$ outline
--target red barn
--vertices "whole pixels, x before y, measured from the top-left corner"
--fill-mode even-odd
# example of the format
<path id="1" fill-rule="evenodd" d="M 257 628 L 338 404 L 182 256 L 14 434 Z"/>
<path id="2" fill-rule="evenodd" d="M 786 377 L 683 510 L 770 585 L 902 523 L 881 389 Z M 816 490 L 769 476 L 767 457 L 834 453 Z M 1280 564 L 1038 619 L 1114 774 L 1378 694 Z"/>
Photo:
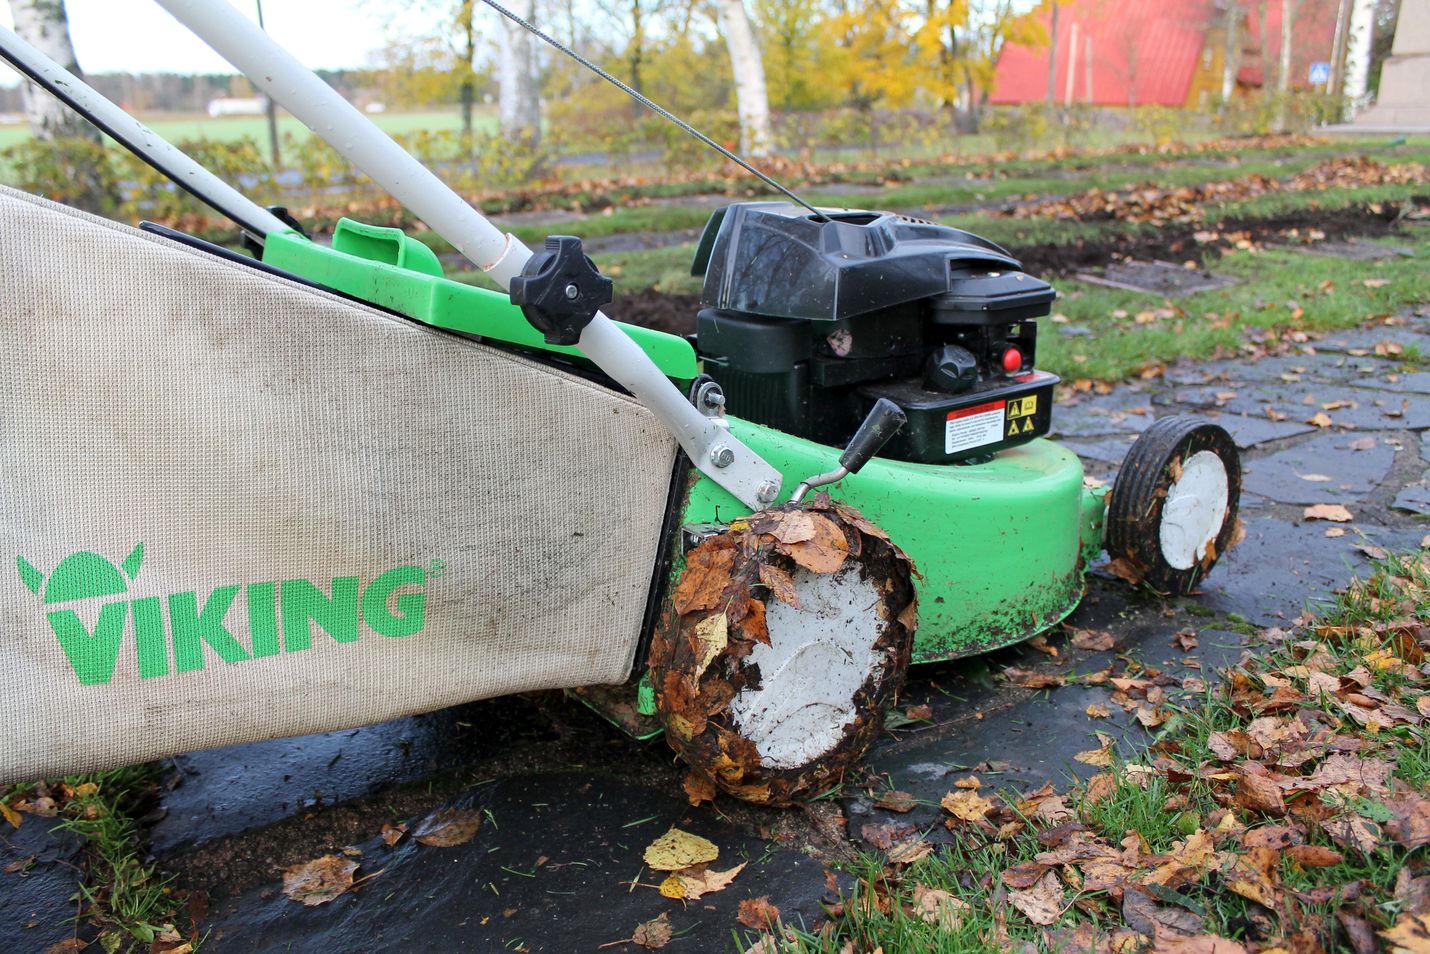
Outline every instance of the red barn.
<path id="1" fill-rule="evenodd" d="M 1049 83 L 1049 58 L 1056 49 L 1056 72 L 1052 81 L 1054 102 L 1112 106 L 1158 105 L 1172 107 L 1205 107 L 1221 96 L 1225 52 L 1226 0 L 1060 0 L 1056 36 L 1044 47 L 1005 46 L 999 60 L 990 102 L 1005 105 L 1046 101 Z M 1244 88 L 1275 82 L 1280 59 L 1282 6 L 1289 1 L 1294 17 L 1291 78 L 1293 88 L 1308 88 L 1311 63 L 1332 61 L 1340 0 L 1230 0 L 1238 5 L 1237 86 Z M 1051 13 L 1045 9 L 1035 14 L 1052 38 Z M 1265 7 L 1265 44 L 1262 40 L 1262 3 Z"/>

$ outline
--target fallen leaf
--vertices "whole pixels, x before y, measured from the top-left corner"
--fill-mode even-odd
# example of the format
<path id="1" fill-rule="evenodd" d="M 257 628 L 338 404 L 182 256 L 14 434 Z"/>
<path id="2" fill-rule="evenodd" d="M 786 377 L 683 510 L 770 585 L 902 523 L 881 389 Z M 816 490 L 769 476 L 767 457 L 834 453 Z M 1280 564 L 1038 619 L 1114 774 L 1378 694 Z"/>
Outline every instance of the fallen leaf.
<path id="1" fill-rule="evenodd" d="M 1066 681 L 1064 676 L 1054 674 L 1037 672 L 1016 667 L 1008 667 L 1000 674 L 1012 684 L 1021 688 L 1038 689 L 1050 688 L 1062 686 Z"/>
<path id="2" fill-rule="evenodd" d="M 1203 929 L 1203 919 L 1191 911 L 1175 906 L 1159 904 L 1145 892 L 1128 887 L 1123 893 L 1121 909 L 1122 917 L 1128 926 L 1140 934 L 1157 937 L 1160 943 L 1174 938 L 1197 936 Z"/>
<path id="3" fill-rule="evenodd" d="M 756 898 L 748 898 L 741 901 L 738 908 L 737 919 L 739 923 L 749 928 L 773 932 L 778 923 L 780 915 L 779 908 L 770 903 L 767 895 Z"/>
<path id="4" fill-rule="evenodd" d="M 1247 950 L 1240 942 L 1213 935 L 1199 935 L 1191 937 L 1160 937 L 1153 946 L 1149 954 L 1247 954 Z M 1266 947 L 1265 952 L 1272 950 Z"/>
<path id="5" fill-rule="evenodd" d="M 389 822 L 383 824 L 381 831 L 381 839 L 386 845 L 390 847 L 396 844 L 403 836 L 407 832 L 408 828 L 407 823 L 402 823 L 395 825 Z"/>
<path id="6" fill-rule="evenodd" d="M 1009 891 L 1009 901 L 1033 923 L 1046 926 L 1055 922 L 1062 912 L 1063 892 L 1062 885 L 1055 873 L 1049 869 L 1033 887 L 1026 890 Z"/>
<path id="7" fill-rule="evenodd" d="M 351 888 L 353 883 L 353 875 L 359 866 L 359 862 L 345 857 L 330 854 L 285 869 L 283 873 L 283 894 L 290 899 L 308 906 L 317 906 L 331 901 Z"/>
<path id="8" fill-rule="evenodd" d="M 1317 504 L 1305 508 L 1303 512 L 1304 520 L 1324 520 L 1336 522 L 1348 522 L 1353 520 L 1353 516 L 1347 508 L 1338 504 Z"/>
<path id="9" fill-rule="evenodd" d="M 1102 651 L 1110 649 L 1114 646 L 1115 640 L 1110 632 L 1101 630 L 1081 629 L 1075 629 L 1070 641 L 1075 648 L 1092 651 Z"/>
<path id="10" fill-rule="evenodd" d="M 1334 422 L 1329 415 L 1323 412 L 1318 412 L 1305 422 L 1320 428 L 1327 428 L 1332 426 Z"/>
<path id="11" fill-rule="evenodd" d="M 1420 913 L 1402 915 L 1393 927 L 1385 931 L 1381 932 L 1381 936 L 1391 943 L 1393 954 L 1430 954 L 1430 915 Z"/>
<path id="12" fill-rule="evenodd" d="M 1099 703 L 1094 703 L 1087 706 L 1084 713 L 1090 718 L 1109 718 L 1111 714 L 1107 706 Z"/>
<path id="13" fill-rule="evenodd" d="M 699 646 L 699 655 L 690 677 L 698 680 L 712 662 L 728 645 L 728 616 L 723 612 L 704 618 L 694 628 L 693 634 Z"/>
<path id="14" fill-rule="evenodd" d="M 937 926 L 940 931 L 949 932 L 956 930 L 971 909 L 970 905 L 945 890 L 930 888 L 920 883 L 915 885 L 912 902 L 913 913 L 927 923 Z"/>
<path id="15" fill-rule="evenodd" d="M 1238 767 L 1238 778 L 1235 795 L 1237 805 L 1241 808 L 1266 814 L 1283 815 L 1286 809 L 1282 790 L 1266 768 L 1257 762 L 1247 762 Z"/>
<path id="16" fill-rule="evenodd" d="M 1080 752 L 1074 755 L 1074 760 L 1097 767 L 1106 768 L 1111 766 L 1114 761 L 1114 750 L 1115 742 L 1111 736 L 1098 732 L 1097 736 L 1102 748 Z"/>
<path id="17" fill-rule="evenodd" d="M 1385 824 L 1386 832 L 1409 852 L 1430 843 L 1430 799 L 1414 794 L 1406 794 L 1385 803 L 1392 816 Z"/>
<path id="18" fill-rule="evenodd" d="M 977 821 L 985 817 L 995 806 L 992 801 L 979 795 L 976 790 L 961 790 L 946 794 L 941 800 L 940 805 L 955 817 L 965 821 Z"/>
<path id="19" fill-rule="evenodd" d="M 1297 474 L 1297 478 L 1310 482 L 1329 482 L 1334 478 L 1321 474 L 1313 473 L 1311 474 Z"/>
<path id="20" fill-rule="evenodd" d="M 17 829 L 22 825 L 22 819 L 20 814 L 13 809 L 7 802 L 0 801 L 0 816 L 13 827 Z"/>
<path id="21" fill-rule="evenodd" d="M 813 537 L 799 542 L 782 541 L 778 547 L 801 566 L 815 573 L 826 574 L 834 573 L 842 566 L 849 554 L 849 545 L 844 533 L 837 524 L 828 518 L 817 514 L 809 514 L 813 530 Z"/>
<path id="22" fill-rule="evenodd" d="M 645 848 L 643 859 L 650 868 L 660 871 L 676 871 L 696 865 L 712 862 L 718 858 L 719 850 L 714 843 L 700 836 L 673 827 Z"/>
<path id="23" fill-rule="evenodd" d="M 1106 570 L 1113 575 L 1134 586 L 1139 585 L 1145 578 L 1145 572 L 1129 559 L 1122 557 L 1116 557 L 1107 564 Z"/>
<path id="24" fill-rule="evenodd" d="M 1307 845 L 1295 845 L 1286 849 L 1285 853 L 1292 861 L 1303 868 L 1332 867 L 1339 864 L 1343 861 L 1343 856 L 1338 852 L 1325 846 Z"/>
<path id="25" fill-rule="evenodd" d="M 1373 449 L 1376 445 L 1376 438 L 1372 437 L 1362 437 L 1351 441 L 1348 446 L 1352 451 L 1363 451 Z"/>
<path id="26" fill-rule="evenodd" d="M 44 949 L 43 954 L 76 954 L 89 946 L 88 942 L 76 937 L 70 937 L 54 943 Z"/>
<path id="27" fill-rule="evenodd" d="M 716 795 L 716 786 L 712 779 L 705 775 L 692 770 L 687 772 L 683 782 L 683 788 L 689 802 L 692 806 L 697 806 L 704 802 L 713 802 Z"/>
<path id="28" fill-rule="evenodd" d="M 436 847 L 455 847 L 471 841 L 480 826 L 481 813 L 474 809 L 448 808 L 432 814 L 423 819 L 412 832 L 412 837 L 421 844 Z"/>
<path id="29" fill-rule="evenodd" d="M 1346 529 L 1341 527 L 1328 527 L 1323 535 L 1328 538 L 1337 538 L 1343 536 L 1347 533 Z"/>
<path id="30" fill-rule="evenodd" d="M 672 899 L 696 900 L 706 894 L 717 892 L 726 888 L 748 863 L 742 863 L 725 871 L 678 872 L 670 874 L 661 884 L 659 889 L 661 894 Z"/>
<path id="31" fill-rule="evenodd" d="M 767 587 L 775 598 L 795 608 L 804 608 L 796 593 L 792 577 L 782 569 L 766 563 L 762 563 L 759 568 L 760 581 Z"/>
<path id="32" fill-rule="evenodd" d="M 888 853 L 888 860 L 891 864 L 902 865 L 908 865 L 927 857 L 932 853 L 933 846 L 919 836 L 895 845 Z"/>
<path id="33" fill-rule="evenodd" d="M 912 810 L 917 804 L 915 797 L 909 792 L 898 790 L 883 792 L 874 803 L 876 807 L 899 813 L 906 813 Z"/>
<path id="34" fill-rule="evenodd" d="M 657 918 L 644 922 L 637 926 L 632 935 L 631 942 L 641 947 L 652 949 L 662 949 L 671 941 L 673 934 L 672 928 L 669 922 L 668 913 L 662 912 Z"/>

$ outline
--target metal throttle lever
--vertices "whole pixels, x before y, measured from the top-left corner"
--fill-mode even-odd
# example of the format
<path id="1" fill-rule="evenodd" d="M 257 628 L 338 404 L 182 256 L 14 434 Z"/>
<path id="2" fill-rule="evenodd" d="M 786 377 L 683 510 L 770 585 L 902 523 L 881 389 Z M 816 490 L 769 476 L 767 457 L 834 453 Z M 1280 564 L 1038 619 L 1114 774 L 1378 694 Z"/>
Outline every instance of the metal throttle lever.
<path id="1" fill-rule="evenodd" d="M 863 421 L 839 458 L 840 467 L 832 471 L 806 478 L 796 488 L 788 502 L 798 504 L 813 488 L 836 482 L 851 474 L 856 474 L 887 442 L 907 422 L 907 416 L 899 406 L 886 398 L 880 398 Z"/>

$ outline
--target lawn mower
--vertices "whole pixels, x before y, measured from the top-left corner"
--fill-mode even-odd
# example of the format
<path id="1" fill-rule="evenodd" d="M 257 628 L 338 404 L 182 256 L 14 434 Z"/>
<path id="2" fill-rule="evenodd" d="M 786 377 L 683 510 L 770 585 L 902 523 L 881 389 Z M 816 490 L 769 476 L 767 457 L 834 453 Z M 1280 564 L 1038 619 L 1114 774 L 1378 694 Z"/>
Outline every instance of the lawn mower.
<path id="1" fill-rule="evenodd" d="M 0 190 L 0 270 L 5 328 L 0 536 L 16 572 L 0 574 L 0 637 L 11 661 L 0 678 L 5 731 L 0 781 L 103 768 L 205 747 L 345 728 L 501 694 L 565 688 L 638 736 L 662 731 L 691 768 L 687 791 L 789 805 L 834 785 L 876 737 L 911 663 L 953 659 L 1023 641 L 1059 623 L 1082 598 L 1086 565 L 1104 549 L 1147 586 L 1167 595 L 1189 592 L 1234 540 L 1241 477 L 1236 447 L 1221 427 L 1181 416 L 1156 421 L 1132 447 L 1110 492 L 1088 483 L 1077 456 L 1049 439 L 1057 377 L 1037 368 L 1037 319 L 1049 313 L 1055 292 L 1001 247 L 967 232 L 894 213 L 810 208 L 798 199 L 734 203 L 712 215 L 692 268 L 705 282 L 691 339 L 615 323 L 600 312 L 613 290 L 573 236 L 553 236 L 535 253 L 501 232 L 245 18 L 220 0 L 158 2 L 507 290 L 506 294 L 448 280 L 431 248 L 399 230 L 342 219 L 323 245 L 283 211 L 254 204 L 9 32 L 0 30 L 0 53 L 20 70 L 241 227 L 253 256 L 149 223 L 135 230 L 11 190 Z"/>

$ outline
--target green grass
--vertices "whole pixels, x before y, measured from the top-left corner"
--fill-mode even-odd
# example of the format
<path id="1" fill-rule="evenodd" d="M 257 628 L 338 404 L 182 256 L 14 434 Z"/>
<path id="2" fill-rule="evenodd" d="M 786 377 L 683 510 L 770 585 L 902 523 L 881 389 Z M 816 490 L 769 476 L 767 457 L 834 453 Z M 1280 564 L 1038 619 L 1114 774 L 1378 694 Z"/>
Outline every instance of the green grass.
<path id="1" fill-rule="evenodd" d="M 1324 332 L 1355 326 L 1370 317 L 1394 313 L 1405 305 L 1430 300 L 1430 236 L 1408 234 L 1393 241 L 1416 251 L 1416 257 L 1364 262 L 1317 256 L 1286 250 L 1234 251 L 1209 264 L 1218 273 L 1236 279 L 1238 284 L 1165 302 L 1153 296 L 1068 280 L 1057 282 L 1061 295 L 1053 310 L 1067 318 L 1066 323 L 1043 320 L 1039 344 L 1039 366 L 1065 377 L 1115 381 L 1179 357 L 1200 359 L 1239 348 L 1253 330 Z M 1065 328 L 1087 329 L 1092 334 L 1071 338 L 1060 331 Z M 1366 279 L 1386 280 L 1382 287 L 1366 287 Z M 1138 324 L 1138 315 L 1155 315 L 1150 322 Z"/>
<path id="2" fill-rule="evenodd" d="M 1317 824 L 1306 827 L 1306 844 L 1336 851 L 1341 859 L 1326 867 L 1300 867 L 1288 854 L 1278 853 L 1273 874 L 1282 910 L 1272 913 L 1227 888 L 1230 864 L 1247 852 L 1239 832 L 1292 820 L 1239 805 L 1213 775 L 1237 767 L 1241 759 L 1218 760 L 1209 744 L 1212 733 L 1246 729 L 1258 715 L 1248 703 L 1270 692 L 1272 677 L 1303 685 L 1310 646 L 1319 654 L 1311 667 L 1334 677 L 1363 667 L 1373 674 L 1369 689 L 1413 706 L 1421 688 L 1387 658 L 1417 658 L 1388 630 L 1373 627 L 1399 620 L 1430 620 L 1430 557 L 1419 555 L 1379 560 L 1368 579 L 1354 581 L 1305 633 L 1264 650 L 1229 683 L 1216 685 L 1172 710 L 1174 715 L 1160 730 L 1157 751 L 1113 766 L 1100 776 L 1109 782 L 1094 795 L 1091 786 L 1077 785 L 1064 797 L 1076 823 L 1106 846 L 1127 845 L 1125 838 L 1140 836 L 1143 856 L 1169 853 L 1199 831 L 1210 832 L 1229 811 L 1236 825 L 1216 838 L 1216 864 L 1187 883 L 1156 893 L 1158 902 L 1201 915 L 1206 933 L 1245 939 L 1257 920 L 1285 933 L 1308 927 L 1328 951 L 1342 940 L 1334 903 L 1292 894 L 1358 884 L 1367 898 L 1355 909 L 1375 932 L 1392 926 L 1401 910 L 1393 889 L 1402 867 L 1423 875 L 1426 859 L 1385 837 L 1367 853 L 1337 845 Z M 1009 837 L 995 837 L 964 828 L 954 842 L 904 870 L 886 863 L 882 855 L 867 852 L 845 867 L 857 884 L 819 934 L 787 926 L 785 950 L 805 954 L 882 950 L 885 954 L 1005 950 L 1022 941 L 1041 951 L 1067 950 L 1008 904 L 1002 874 L 1048 849 L 1039 836 L 1049 828 L 1022 816 L 1026 826 Z M 1430 789 L 1430 744 L 1424 731 L 1403 726 L 1372 732 L 1360 728 L 1326 697 L 1309 696 L 1301 705 L 1335 730 L 1343 751 L 1358 742 L 1361 756 L 1391 759 L 1396 783 L 1422 795 Z M 1051 930 L 1088 924 L 1104 932 L 1120 927 L 1119 904 L 1098 891 L 1076 891 L 1064 884 L 1065 907 Z M 1317 795 L 1332 817 L 1388 818 L 1388 809 L 1372 794 L 1341 801 L 1327 789 Z M 955 918 L 942 926 L 920 911 L 915 899 L 928 891 L 947 892 Z M 1167 764 L 1178 767 L 1177 782 L 1170 781 Z M 1163 862 L 1155 859 L 1139 869 L 1145 873 Z M 1017 805 L 1017 796 L 1004 795 L 1006 805 Z"/>
<path id="3" fill-rule="evenodd" d="M 84 876 L 74 900 L 79 903 L 79 918 L 93 925 L 98 932 L 100 949 L 107 951 L 148 951 L 155 938 L 185 921 L 180 898 L 154 864 L 146 861 L 136 817 L 146 811 L 161 771 L 158 763 L 148 763 L 109 771 L 69 777 L 46 784 L 58 807 L 57 825 L 82 839 L 84 846 Z M 36 786 L 16 786 L 1 799 L 12 806 L 34 792 Z M 44 824 L 53 822 L 47 817 L 21 814 L 22 824 Z"/>
<path id="4" fill-rule="evenodd" d="M 161 116 L 139 117 L 160 136 L 170 141 L 201 137 L 222 142 L 233 142 L 247 137 L 262 143 L 267 143 L 267 122 L 264 116 L 236 116 L 212 118 L 204 114 L 173 116 L 166 114 Z M 434 110 L 421 112 L 399 112 L 375 114 L 369 117 L 387 133 L 398 135 L 420 130 L 438 131 L 460 129 L 460 113 L 454 110 Z M 280 135 L 290 134 L 302 141 L 311 135 L 305 125 L 285 112 L 279 111 L 278 122 Z M 28 126 L 0 126 L 0 151 L 32 137 Z M 474 127 L 481 132 L 494 131 L 497 126 L 496 114 L 491 107 L 484 107 L 474 117 Z"/>

